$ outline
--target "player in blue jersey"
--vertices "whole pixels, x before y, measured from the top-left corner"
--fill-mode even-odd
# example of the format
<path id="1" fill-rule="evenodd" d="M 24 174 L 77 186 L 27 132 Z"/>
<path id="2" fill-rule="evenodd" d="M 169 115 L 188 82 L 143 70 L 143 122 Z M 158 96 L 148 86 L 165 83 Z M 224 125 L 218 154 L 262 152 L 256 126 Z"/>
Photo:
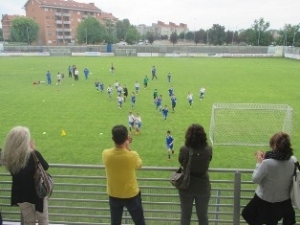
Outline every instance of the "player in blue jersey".
<path id="1" fill-rule="evenodd" d="M 100 80 L 99 85 L 99 89 L 101 93 L 104 91 L 104 82 L 103 84 Z"/>
<path id="2" fill-rule="evenodd" d="M 162 95 L 159 95 L 159 97 L 157 97 L 155 101 L 156 105 L 156 110 L 157 108 L 160 112 L 161 110 L 162 105 L 161 107 L 162 104 Z"/>
<path id="3" fill-rule="evenodd" d="M 171 97 L 172 111 L 174 114 L 174 110 L 176 106 L 177 100 L 175 95 L 172 95 Z"/>
<path id="4" fill-rule="evenodd" d="M 131 99 L 131 104 L 133 110 L 136 102 L 136 96 L 134 92 L 132 92 Z"/>
<path id="5" fill-rule="evenodd" d="M 86 67 L 84 70 L 85 79 L 88 79 L 89 73 L 89 71 Z"/>
<path id="6" fill-rule="evenodd" d="M 170 97 L 172 97 L 174 94 L 174 90 L 172 85 L 168 90 L 169 96 Z"/>
<path id="7" fill-rule="evenodd" d="M 173 145 L 174 147 L 174 139 L 171 135 L 171 131 L 169 130 L 168 129 L 166 136 L 166 145 L 168 153 L 168 157 L 169 161 L 171 158 L 171 154 L 174 154 Z"/>
<path id="8" fill-rule="evenodd" d="M 169 72 L 167 76 L 168 83 L 170 84 L 171 82 L 171 73 Z"/>
<path id="9" fill-rule="evenodd" d="M 52 81 L 51 77 L 51 73 L 48 71 L 47 70 L 46 76 L 48 85 L 51 85 Z"/>
<path id="10" fill-rule="evenodd" d="M 164 120 L 165 122 L 168 116 L 168 109 L 166 104 L 165 107 L 161 110 L 163 115 Z"/>
<path id="11" fill-rule="evenodd" d="M 71 66 L 69 66 L 68 69 L 69 78 L 72 78 L 73 74 L 72 73 L 73 70 Z"/>
<path id="12" fill-rule="evenodd" d="M 98 81 L 97 80 L 94 84 L 97 92 L 100 90 L 100 82 Z"/>

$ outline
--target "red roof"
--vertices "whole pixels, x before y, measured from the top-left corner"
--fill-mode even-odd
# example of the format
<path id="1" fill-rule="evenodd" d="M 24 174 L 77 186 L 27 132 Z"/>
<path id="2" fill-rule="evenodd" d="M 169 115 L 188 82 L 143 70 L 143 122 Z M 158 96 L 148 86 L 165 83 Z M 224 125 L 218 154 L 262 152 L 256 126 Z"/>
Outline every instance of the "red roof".
<path id="1" fill-rule="evenodd" d="M 101 12 L 102 11 L 93 4 L 95 3 L 81 3 L 71 0 L 35 0 L 36 2 L 42 6 L 46 6 L 56 8 L 63 8 L 74 9 L 92 11 L 97 11 Z M 29 2 L 31 0 L 28 0 L 25 5 L 24 7 L 26 8 L 26 6 Z"/>

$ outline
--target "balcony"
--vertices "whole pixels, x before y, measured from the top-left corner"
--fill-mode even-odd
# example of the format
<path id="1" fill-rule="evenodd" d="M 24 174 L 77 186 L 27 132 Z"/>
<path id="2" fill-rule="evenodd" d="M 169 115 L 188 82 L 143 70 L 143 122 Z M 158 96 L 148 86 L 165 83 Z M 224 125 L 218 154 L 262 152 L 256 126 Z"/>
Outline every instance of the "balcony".
<path id="1" fill-rule="evenodd" d="M 72 39 L 72 36 L 70 35 L 63 35 L 65 36 L 61 35 L 57 35 L 57 39 L 60 40 Z"/>
<path id="2" fill-rule="evenodd" d="M 69 28 L 56 28 L 56 31 L 59 32 L 70 32 L 73 30 Z"/>
<path id="3" fill-rule="evenodd" d="M 61 12 L 57 12 L 56 11 L 55 16 L 63 16 L 70 17 L 71 15 L 71 13 Z"/>
<path id="4" fill-rule="evenodd" d="M 79 165 L 51 164 L 49 171 L 53 177 L 55 185 L 53 193 L 49 200 L 49 218 L 51 224 L 57 224 L 106 225 L 110 224 L 110 214 L 108 201 L 108 197 L 106 191 L 106 178 L 104 166 L 100 165 Z M 211 196 L 209 204 L 208 216 L 210 225 L 245 225 L 246 223 L 240 215 L 242 209 L 249 201 L 253 197 L 256 186 L 251 180 L 251 175 L 254 170 L 244 169 L 233 169 L 211 168 L 209 172 L 211 179 Z M 178 192 L 169 182 L 170 173 L 176 168 L 166 167 L 145 167 L 137 171 L 138 181 L 141 192 L 146 223 L 148 225 L 178 225 L 180 220 L 180 206 Z M 20 213 L 19 208 L 10 206 L 11 175 L 3 169 L 0 169 L 0 184 L 1 188 L 0 197 L 0 208 L 5 222 L 16 222 L 20 221 Z M 133 224 L 129 213 L 125 210 L 123 214 L 122 224 Z M 196 213 L 194 207 L 191 224 L 196 224 Z M 296 208 L 296 220 L 299 221 L 300 217 L 300 211 Z"/>

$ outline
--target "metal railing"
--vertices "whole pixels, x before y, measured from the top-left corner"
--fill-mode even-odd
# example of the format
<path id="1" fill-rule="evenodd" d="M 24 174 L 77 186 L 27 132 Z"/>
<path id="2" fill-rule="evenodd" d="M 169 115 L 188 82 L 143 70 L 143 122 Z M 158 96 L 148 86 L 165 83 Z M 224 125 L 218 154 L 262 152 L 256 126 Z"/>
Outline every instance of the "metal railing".
<path id="1" fill-rule="evenodd" d="M 50 172 L 55 181 L 55 186 L 53 194 L 49 200 L 49 216 L 51 224 L 72 224 L 89 225 L 102 224 L 100 225 L 110 224 L 110 214 L 106 189 L 106 180 L 104 166 L 88 165 L 80 165 L 50 164 Z M 235 225 L 246 224 L 240 214 L 241 210 L 253 196 L 256 185 L 251 180 L 252 170 L 242 169 L 209 169 L 212 188 L 212 194 L 210 199 L 208 216 L 210 225 Z M 178 192 L 169 182 L 169 178 L 171 174 L 176 168 L 166 167 L 145 167 L 137 172 L 138 181 L 142 194 L 142 198 L 146 222 L 147 225 L 175 225 L 179 224 L 180 216 L 180 206 Z M 0 184 L 1 188 L 0 197 L 0 208 L 5 221 L 16 222 L 20 221 L 20 212 L 18 207 L 10 207 L 11 176 L 1 168 Z M 123 224 L 133 224 L 129 213 L 125 210 L 123 214 Z M 196 214 L 193 210 L 192 220 L 192 224 L 197 224 Z M 299 211 L 297 210 L 297 219 L 300 219 Z"/>

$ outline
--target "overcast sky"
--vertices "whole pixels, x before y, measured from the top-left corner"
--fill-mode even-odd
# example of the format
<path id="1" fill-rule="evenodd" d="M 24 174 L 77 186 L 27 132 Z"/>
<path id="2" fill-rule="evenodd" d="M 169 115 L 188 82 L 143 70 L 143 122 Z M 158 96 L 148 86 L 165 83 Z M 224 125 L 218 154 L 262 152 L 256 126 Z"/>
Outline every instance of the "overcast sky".
<path id="1" fill-rule="evenodd" d="M 177 24 L 184 23 L 188 25 L 189 30 L 199 30 L 200 28 L 207 29 L 211 28 L 213 24 L 219 24 L 230 30 L 236 30 L 249 28 L 253 24 L 254 20 L 263 17 L 266 21 L 270 22 L 270 29 L 277 29 L 283 28 L 284 24 L 289 24 L 296 25 L 300 23 L 300 0 L 204 0 L 117 0 L 75 0 L 84 3 L 94 2 L 96 6 L 103 11 L 113 13 L 113 15 L 121 20 L 127 18 L 132 25 L 144 24 L 149 26 L 159 20 L 166 23 L 173 22 Z M 24 4 L 28 1 L 24 0 L 0 0 L 0 14 L 18 14 L 25 15 Z"/>

